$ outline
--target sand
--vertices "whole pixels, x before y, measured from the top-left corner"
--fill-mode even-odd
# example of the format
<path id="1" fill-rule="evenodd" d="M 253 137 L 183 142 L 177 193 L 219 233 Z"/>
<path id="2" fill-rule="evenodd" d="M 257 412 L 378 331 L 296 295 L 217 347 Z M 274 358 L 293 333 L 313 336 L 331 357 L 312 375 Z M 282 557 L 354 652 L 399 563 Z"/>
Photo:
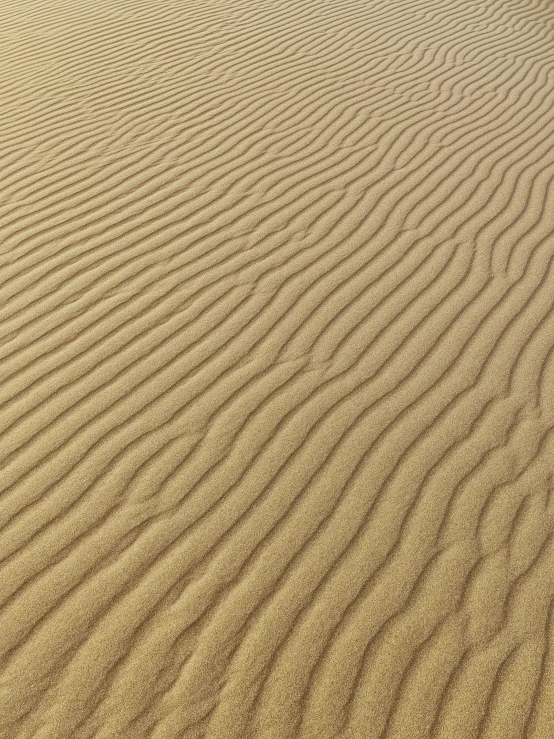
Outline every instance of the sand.
<path id="1" fill-rule="evenodd" d="M 554 4 L 543 0 L 5 0 L 0 7 L 0 515 L 0 739 L 548 739 L 554 730 Z"/>

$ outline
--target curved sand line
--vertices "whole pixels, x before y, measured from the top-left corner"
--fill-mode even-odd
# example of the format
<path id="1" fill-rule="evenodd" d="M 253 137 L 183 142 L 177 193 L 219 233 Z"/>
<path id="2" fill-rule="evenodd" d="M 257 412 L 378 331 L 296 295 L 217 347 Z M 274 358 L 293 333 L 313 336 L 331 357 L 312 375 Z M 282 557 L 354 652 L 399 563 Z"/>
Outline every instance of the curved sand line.
<path id="1" fill-rule="evenodd" d="M 0 6 L 0 195 L 0 511 L 0 736 L 4 739 L 382 739 L 543 739 L 554 736 L 554 8 L 547 0 L 407 2 L 403 0 L 209 0 L 20 0 Z"/>

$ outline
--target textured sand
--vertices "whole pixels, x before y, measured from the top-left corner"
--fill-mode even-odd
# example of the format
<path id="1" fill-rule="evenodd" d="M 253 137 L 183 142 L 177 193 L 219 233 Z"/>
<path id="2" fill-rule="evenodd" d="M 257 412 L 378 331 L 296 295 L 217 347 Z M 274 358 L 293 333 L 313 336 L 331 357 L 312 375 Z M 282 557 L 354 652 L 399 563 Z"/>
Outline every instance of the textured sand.
<path id="1" fill-rule="evenodd" d="M 4 0 L 0 7 L 0 370 L 0 555 L 0 739 L 497 739 L 554 738 L 554 4 L 546 0 Z"/>

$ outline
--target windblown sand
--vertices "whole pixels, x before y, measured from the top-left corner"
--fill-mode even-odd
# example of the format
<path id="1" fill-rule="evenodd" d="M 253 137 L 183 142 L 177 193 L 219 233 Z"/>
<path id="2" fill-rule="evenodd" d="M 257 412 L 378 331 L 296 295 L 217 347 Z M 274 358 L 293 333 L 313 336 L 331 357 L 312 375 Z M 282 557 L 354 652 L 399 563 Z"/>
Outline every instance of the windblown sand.
<path id="1" fill-rule="evenodd" d="M 542 0 L 6 0 L 0 5 L 0 303 L 1 739 L 549 739 L 554 733 L 554 3 Z"/>

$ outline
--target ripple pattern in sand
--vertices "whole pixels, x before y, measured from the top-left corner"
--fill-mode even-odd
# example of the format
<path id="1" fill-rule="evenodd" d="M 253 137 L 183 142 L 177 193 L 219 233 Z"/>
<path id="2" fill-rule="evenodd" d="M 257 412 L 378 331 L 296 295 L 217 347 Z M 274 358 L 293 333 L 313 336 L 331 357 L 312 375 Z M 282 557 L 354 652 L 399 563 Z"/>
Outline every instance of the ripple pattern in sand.
<path id="1" fill-rule="evenodd" d="M 548 0 L 278 0 L 6 0 L 0 8 L 0 517 L 0 737 L 8 739 L 543 739 L 554 734 L 554 7 Z"/>

